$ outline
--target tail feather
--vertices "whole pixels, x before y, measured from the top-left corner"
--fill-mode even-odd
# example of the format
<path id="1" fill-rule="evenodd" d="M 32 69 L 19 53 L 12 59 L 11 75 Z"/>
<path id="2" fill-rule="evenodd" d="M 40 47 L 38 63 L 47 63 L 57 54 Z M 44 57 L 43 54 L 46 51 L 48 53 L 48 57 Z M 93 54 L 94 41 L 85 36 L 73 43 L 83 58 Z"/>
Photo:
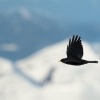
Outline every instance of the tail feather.
<path id="1" fill-rule="evenodd" d="M 98 63 L 98 61 L 88 61 L 88 63 Z"/>

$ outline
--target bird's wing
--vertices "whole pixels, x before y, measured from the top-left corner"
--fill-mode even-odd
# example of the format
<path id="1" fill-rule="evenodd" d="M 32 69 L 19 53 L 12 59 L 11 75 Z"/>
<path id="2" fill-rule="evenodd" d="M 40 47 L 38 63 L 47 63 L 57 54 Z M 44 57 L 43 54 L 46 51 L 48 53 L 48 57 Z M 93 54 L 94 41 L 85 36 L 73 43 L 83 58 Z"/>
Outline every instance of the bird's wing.
<path id="1" fill-rule="evenodd" d="M 81 41 L 81 37 L 78 37 L 78 35 L 75 36 L 73 35 L 72 39 L 69 40 L 69 45 L 67 45 L 67 52 L 66 52 L 68 57 L 72 56 L 73 57 L 81 59 L 83 55 L 83 47 Z"/>

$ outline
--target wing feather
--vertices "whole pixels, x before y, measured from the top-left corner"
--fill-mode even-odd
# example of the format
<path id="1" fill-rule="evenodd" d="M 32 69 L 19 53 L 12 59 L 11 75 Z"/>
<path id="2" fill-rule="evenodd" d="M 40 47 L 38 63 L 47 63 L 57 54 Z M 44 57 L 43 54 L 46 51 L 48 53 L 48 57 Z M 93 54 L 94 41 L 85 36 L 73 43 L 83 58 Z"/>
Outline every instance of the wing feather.
<path id="1" fill-rule="evenodd" d="M 81 41 L 81 36 L 80 38 L 77 34 L 76 36 L 73 35 L 72 39 L 69 39 L 69 45 L 67 45 L 67 52 L 66 52 L 68 57 L 73 57 L 81 59 L 83 55 L 83 47 Z"/>

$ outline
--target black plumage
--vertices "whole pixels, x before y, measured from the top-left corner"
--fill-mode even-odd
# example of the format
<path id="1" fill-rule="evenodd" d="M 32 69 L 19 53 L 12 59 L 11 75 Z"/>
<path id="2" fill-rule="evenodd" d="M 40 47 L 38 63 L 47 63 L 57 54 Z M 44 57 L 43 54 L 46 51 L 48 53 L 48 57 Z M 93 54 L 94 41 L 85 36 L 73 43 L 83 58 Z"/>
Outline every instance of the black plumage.
<path id="1" fill-rule="evenodd" d="M 76 36 L 73 35 L 72 39 L 69 39 L 69 45 L 67 45 L 67 53 L 66 51 L 67 58 L 64 58 L 60 60 L 62 62 L 66 64 L 75 65 L 81 65 L 89 63 L 98 63 L 98 61 L 90 61 L 84 60 L 82 59 L 83 53 L 83 46 L 81 40 L 81 36 L 80 38 L 77 34 Z"/>

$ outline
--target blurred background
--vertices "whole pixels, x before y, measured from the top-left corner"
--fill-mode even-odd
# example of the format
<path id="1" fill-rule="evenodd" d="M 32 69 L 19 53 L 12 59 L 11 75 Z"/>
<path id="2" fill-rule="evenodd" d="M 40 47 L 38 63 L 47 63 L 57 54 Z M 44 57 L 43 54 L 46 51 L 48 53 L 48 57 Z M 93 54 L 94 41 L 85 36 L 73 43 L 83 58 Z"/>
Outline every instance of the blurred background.
<path id="1" fill-rule="evenodd" d="M 84 39 L 92 43 L 93 42 L 99 42 L 100 32 L 100 7 L 99 5 L 100 1 L 98 0 L 49 0 L 0 0 L 0 56 L 8 58 L 12 60 L 16 60 L 24 58 L 49 45 L 57 42 L 66 39 L 74 34 L 76 34 L 80 35 Z"/>
<path id="2" fill-rule="evenodd" d="M 95 65 L 86 65 L 86 67 L 74 67 L 58 63 L 59 59 L 66 56 L 66 46 L 68 43 L 68 39 L 73 35 L 78 35 L 82 37 L 83 42 L 86 53 L 86 58 L 93 60 L 99 60 L 100 48 L 100 1 L 98 0 L 0 0 L 0 81 L 0 100 L 56 100 L 54 99 L 61 100 L 100 100 L 100 73 L 99 75 L 100 68 L 99 64 L 94 66 Z"/>

